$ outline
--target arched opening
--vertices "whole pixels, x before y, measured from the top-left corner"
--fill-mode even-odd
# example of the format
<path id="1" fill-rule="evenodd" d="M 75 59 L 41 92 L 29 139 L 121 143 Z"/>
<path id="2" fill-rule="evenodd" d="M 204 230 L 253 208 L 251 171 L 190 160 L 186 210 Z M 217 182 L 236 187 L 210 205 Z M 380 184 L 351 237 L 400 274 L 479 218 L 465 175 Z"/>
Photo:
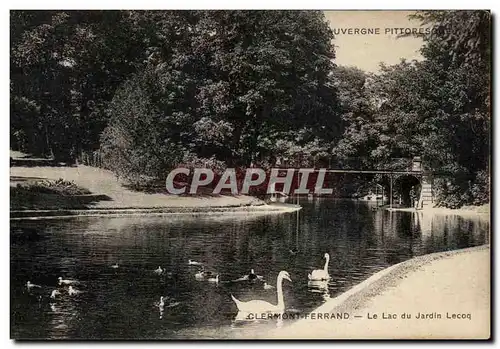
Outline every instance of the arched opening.
<path id="1" fill-rule="evenodd" d="M 420 196 L 421 187 L 421 183 L 420 179 L 412 175 L 403 175 L 395 178 L 393 185 L 393 192 L 399 196 L 402 206 L 407 207 L 415 207 L 416 202 L 419 200 Z"/>

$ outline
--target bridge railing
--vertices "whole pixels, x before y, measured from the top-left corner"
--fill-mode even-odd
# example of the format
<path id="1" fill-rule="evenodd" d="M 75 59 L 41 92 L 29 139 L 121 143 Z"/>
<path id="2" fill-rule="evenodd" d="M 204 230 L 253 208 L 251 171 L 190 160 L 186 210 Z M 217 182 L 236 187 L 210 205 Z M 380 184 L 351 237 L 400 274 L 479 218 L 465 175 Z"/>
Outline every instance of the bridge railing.
<path id="1" fill-rule="evenodd" d="M 386 161 L 375 164 L 373 159 L 366 157 L 341 158 L 333 157 L 328 158 L 324 157 L 322 158 L 299 158 L 295 159 L 279 158 L 275 165 L 283 167 L 306 167 L 323 168 L 343 170 L 369 170 L 392 171 L 420 171 L 422 170 L 420 158 L 392 158 Z"/>
<path id="2" fill-rule="evenodd" d="M 414 160 L 414 158 L 392 158 L 388 161 L 380 162 L 375 165 L 373 163 L 373 159 L 365 158 L 357 158 L 337 159 L 333 158 L 329 161 L 328 168 L 335 169 L 339 169 L 368 170 L 398 171 L 420 171 L 421 167 L 420 162 Z"/>

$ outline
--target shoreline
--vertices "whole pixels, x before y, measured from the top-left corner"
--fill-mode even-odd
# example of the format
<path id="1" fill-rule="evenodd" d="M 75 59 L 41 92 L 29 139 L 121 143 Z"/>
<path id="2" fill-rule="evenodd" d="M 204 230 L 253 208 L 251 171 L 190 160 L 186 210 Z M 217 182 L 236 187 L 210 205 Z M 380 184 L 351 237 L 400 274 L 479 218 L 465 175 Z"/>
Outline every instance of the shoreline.
<path id="1" fill-rule="evenodd" d="M 485 217 L 490 216 L 490 204 L 486 204 L 481 206 L 466 206 L 461 208 L 455 209 L 446 208 L 440 207 L 427 207 L 423 209 L 418 210 L 414 208 L 391 208 L 393 209 L 386 208 L 387 211 L 392 212 L 406 212 L 421 213 L 427 215 L 456 215 L 466 217 Z"/>
<path id="2" fill-rule="evenodd" d="M 431 320 L 374 320 L 364 315 L 382 309 L 397 311 L 406 311 L 405 306 L 413 311 L 435 313 L 437 308 L 453 311 L 463 307 L 462 302 L 469 304 L 484 303 L 484 298 L 480 303 L 477 299 L 465 300 L 471 294 L 461 295 L 464 291 L 457 287 L 447 287 L 439 288 L 438 282 L 454 284 L 473 279 L 478 271 L 468 260 L 475 261 L 485 259 L 484 253 L 490 259 L 490 244 L 457 250 L 441 252 L 420 256 L 391 266 L 379 272 L 336 297 L 327 301 L 310 313 L 351 314 L 350 320 L 323 320 L 301 319 L 283 328 L 271 330 L 261 338 L 272 339 L 368 339 L 384 338 L 405 339 L 432 338 L 436 339 L 453 338 L 477 338 L 472 335 L 464 333 L 454 337 L 446 337 L 450 326 L 458 326 L 445 324 L 441 330 L 443 335 L 433 332 L 421 336 L 414 331 L 417 324 L 426 329 L 436 327 Z M 486 314 L 489 322 L 489 307 L 472 307 L 472 311 L 476 311 L 477 322 L 468 325 L 479 325 L 474 328 L 482 340 L 490 337 L 489 327 L 484 329 Z M 475 288 L 489 295 L 489 285 L 483 285 L 486 279 L 489 283 L 489 263 L 486 278 L 482 275 L 481 282 L 469 285 L 473 292 Z M 451 278 L 450 273 L 441 273 L 442 269 L 447 270 L 458 264 L 469 265 L 469 270 L 460 270 L 460 277 Z M 421 302 L 433 304 L 429 309 L 418 308 Z M 393 326 L 398 323 L 393 331 L 383 332 L 388 325 Z M 426 293 L 435 294 L 442 299 L 426 297 Z M 481 263 L 477 265 L 486 270 L 486 266 Z M 409 283 L 413 287 L 406 287 L 405 282 Z M 340 326 L 345 332 L 340 334 Z M 401 328 L 401 336 L 396 332 Z M 410 337 L 407 333 L 414 333 Z M 448 296 L 454 297 L 451 301 Z"/>
<path id="3" fill-rule="evenodd" d="M 72 167 L 52 167 L 48 166 L 16 167 L 10 167 L 10 207 L 11 217 L 32 216 L 56 216 L 145 214 L 188 213 L 242 211 L 246 212 L 253 211 L 261 212 L 267 210 L 275 212 L 297 211 L 296 207 L 280 207 L 269 205 L 264 201 L 255 197 L 247 195 L 203 195 L 191 196 L 169 195 L 162 193 L 149 193 L 131 190 L 114 175 L 111 171 L 87 166 L 80 165 Z M 62 179 L 73 183 L 80 188 L 89 192 L 84 194 L 66 194 L 55 191 L 46 190 L 39 192 L 32 190 L 28 186 L 23 190 L 25 184 L 34 184 L 40 181 L 56 181 Z"/>
<path id="4" fill-rule="evenodd" d="M 167 195 L 158 193 L 149 193 L 133 191 L 125 186 L 111 171 L 82 165 L 67 167 L 35 166 L 14 166 L 10 168 L 10 211 L 11 219 L 50 217 L 101 216 L 146 215 L 220 213 L 224 212 L 235 213 L 262 213 L 266 211 L 270 213 L 293 212 L 301 209 L 295 205 L 275 203 L 269 204 L 262 200 L 248 195 L 188 196 Z M 91 194 L 75 195 L 66 195 L 58 193 L 42 193 L 16 190 L 18 185 L 28 184 L 43 180 L 54 181 L 61 179 L 75 183 L 79 187 L 87 190 Z M 415 212 L 427 215 L 433 214 L 456 215 L 467 217 L 489 217 L 490 212 L 489 205 L 467 207 L 459 209 L 433 208 L 418 210 L 411 208 L 392 209 L 392 211 Z M 24 159 L 28 163 L 34 159 Z"/>
<path id="5" fill-rule="evenodd" d="M 257 198 L 249 196 L 221 196 L 217 197 L 176 197 L 166 198 L 164 205 L 156 205 L 152 206 L 142 205 L 132 206 L 98 205 L 82 208 L 60 207 L 61 208 L 10 209 L 10 219 L 27 219 L 62 218 L 84 216 L 100 216 L 157 215 L 180 214 L 187 215 L 233 213 L 281 213 L 296 212 L 303 208 L 299 205 L 288 203 L 267 203 Z M 428 216 L 433 215 L 454 215 L 466 218 L 490 219 L 489 204 L 477 207 L 482 208 L 487 207 L 485 211 L 463 208 L 459 209 L 437 208 L 427 208 L 419 211 L 413 208 L 402 208 L 384 209 L 390 212 L 410 212 Z M 182 200 L 182 204 L 176 200 Z M 152 194 L 141 194 L 145 196 Z"/>
<path id="6" fill-rule="evenodd" d="M 271 214 L 295 212 L 303 208 L 293 204 L 264 204 L 259 205 L 235 206 L 213 206 L 183 207 L 183 206 L 139 208 L 106 208 L 84 209 L 37 210 L 10 210 L 10 220 L 39 219 L 52 219 L 76 217 L 99 217 L 144 216 L 149 215 L 153 216 L 166 215 L 200 215 L 229 213 L 230 214 Z"/>

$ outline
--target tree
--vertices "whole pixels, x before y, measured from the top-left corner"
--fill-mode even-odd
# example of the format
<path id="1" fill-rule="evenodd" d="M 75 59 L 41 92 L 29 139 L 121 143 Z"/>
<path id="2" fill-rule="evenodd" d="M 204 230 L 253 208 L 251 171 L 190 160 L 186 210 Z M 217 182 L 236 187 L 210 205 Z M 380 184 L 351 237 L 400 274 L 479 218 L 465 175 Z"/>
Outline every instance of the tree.
<path id="1" fill-rule="evenodd" d="M 191 46 L 193 32 L 191 22 L 197 13 L 190 11 L 147 11 L 134 14 L 135 20 L 146 30 L 144 36 L 149 43 L 147 51 L 149 56 L 144 69 L 122 84 L 108 107 L 109 122 L 101 138 L 101 146 L 106 166 L 120 175 L 131 178 L 143 176 L 163 178 L 171 167 L 181 162 L 186 154 L 191 150 L 193 140 L 197 131 L 193 126 L 195 119 L 196 100 L 195 95 L 198 82 L 194 70 L 198 62 Z"/>
<path id="2" fill-rule="evenodd" d="M 375 114 L 377 103 L 370 89 L 370 85 L 373 78 L 370 75 L 359 69 L 354 67 L 345 67 L 339 66 L 334 69 L 332 74 L 336 85 L 340 102 L 340 108 L 343 130 L 343 134 L 340 140 L 335 146 L 333 150 L 333 154 L 336 158 L 337 166 L 346 167 L 354 166 L 356 168 L 365 167 L 371 169 L 376 168 L 378 161 L 385 160 L 379 156 L 376 156 L 376 150 L 380 140 L 380 136 L 375 119 Z M 352 158 L 357 160 L 353 163 Z"/>
<path id="3" fill-rule="evenodd" d="M 438 164 L 451 175 L 441 179 L 438 188 L 441 192 L 454 193 L 442 196 L 442 204 L 447 206 L 447 200 L 453 201 L 453 206 L 469 203 L 483 203 L 484 199 L 479 199 L 478 192 L 473 187 L 484 186 L 484 171 L 488 172 L 490 148 L 490 98 L 491 32 L 491 14 L 487 11 L 420 11 L 413 17 L 425 24 L 429 23 L 434 27 L 432 34 L 424 38 L 425 44 L 421 52 L 426 59 L 425 67 L 430 73 L 440 77 L 438 92 L 440 105 L 434 118 L 429 120 L 428 127 L 436 127 L 440 121 L 448 132 L 442 132 L 442 136 L 449 150 L 448 159 Z M 438 143 L 434 140 L 426 145 L 432 148 Z"/>
<path id="4" fill-rule="evenodd" d="M 335 95 L 328 83 L 328 75 L 333 66 L 334 51 L 331 43 L 332 33 L 322 14 L 316 11 L 209 11 L 203 12 L 198 26 L 200 35 L 195 38 L 196 52 L 205 59 L 205 69 L 201 71 L 203 80 L 198 95 L 203 123 L 222 125 L 227 131 L 226 148 L 214 154 L 227 162 L 248 165 L 254 160 L 268 157 L 272 151 L 261 146 L 268 141 L 272 143 L 285 137 L 288 131 L 304 128 L 314 128 L 320 134 L 335 132 L 338 122 L 331 108 L 335 106 Z M 197 144 L 201 149 L 211 144 L 203 141 Z"/>
<path id="5" fill-rule="evenodd" d="M 329 77 L 333 57 L 332 34 L 321 12 L 311 11 L 188 11 L 173 13 L 146 12 L 143 16 L 163 16 L 165 20 L 155 19 L 156 35 L 164 38 L 154 50 L 145 70 L 137 77 L 145 86 L 143 99 L 150 101 L 146 109 L 136 108 L 137 112 L 123 113 L 137 96 L 133 89 L 126 87 L 113 100 L 110 119 L 103 147 L 110 154 L 123 145 L 114 130 L 119 129 L 127 133 L 148 132 L 148 136 L 154 137 L 154 145 L 138 138 L 127 148 L 144 151 L 142 156 L 155 163 L 154 170 L 145 170 L 150 175 L 155 176 L 166 172 L 180 160 L 169 156 L 167 163 L 158 158 L 173 154 L 171 146 L 175 144 L 177 152 L 194 161 L 199 158 L 232 166 L 247 166 L 256 161 L 265 161 L 276 155 L 278 141 L 293 141 L 306 148 L 321 139 L 330 139 L 339 133 L 339 119 L 336 113 L 336 94 Z M 139 119 L 144 112 L 147 124 L 138 124 L 125 118 Z M 145 167 L 138 163 L 129 165 L 135 172 Z M 110 161 L 110 167 L 117 162 Z"/>
<path id="6" fill-rule="evenodd" d="M 485 202 L 478 195 L 478 188 L 484 188 L 484 171 L 488 169 L 489 155 L 489 88 L 490 84 L 489 75 L 490 53 L 489 42 L 489 13 L 482 11 L 422 11 L 412 17 L 432 26 L 431 34 L 424 37 L 422 52 L 424 60 L 420 62 L 403 62 L 393 66 L 381 66 L 381 74 L 374 75 L 368 85 L 370 99 L 376 102 L 372 122 L 361 121 L 364 126 L 356 126 L 351 115 L 351 122 L 337 148 L 344 154 L 359 154 L 369 152 L 375 164 L 380 165 L 394 158 L 422 156 L 427 168 L 437 174 L 435 185 L 440 205 L 455 207 L 465 204 Z"/>
<path id="7" fill-rule="evenodd" d="M 142 66 L 144 61 L 143 38 L 136 33 L 133 18 L 128 11 L 11 11 L 11 126 L 13 146 L 19 146 L 18 137 L 22 137 L 23 150 L 42 155 L 52 155 L 59 159 L 65 159 L 81 150 L 94 150 L 98 148 L 100 133 L 106 125 L 105 108 L 121 81 Z"/>

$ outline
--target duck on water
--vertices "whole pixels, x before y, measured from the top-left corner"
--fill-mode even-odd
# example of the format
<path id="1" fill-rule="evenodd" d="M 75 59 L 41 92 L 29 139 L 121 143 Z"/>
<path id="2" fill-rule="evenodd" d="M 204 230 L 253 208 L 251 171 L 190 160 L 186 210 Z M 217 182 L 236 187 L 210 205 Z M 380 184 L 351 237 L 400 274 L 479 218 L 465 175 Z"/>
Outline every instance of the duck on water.
<path id="1" fill-rule="evenodd" d="M 61 277 L 58 278 L 59 284 L 60 285 L 72 285 L 80 283 L 78 282 L 80 281 L 69 279 L 64 279 Z"/>
<path id="2" fill-rule="evenodd" d="M 28 289 L 37 288 L 41 288 L 41 286 L 36 284 L 34 284 L 29 281 L 27 281 L 26 286 Z"/>
<path id="3" fill-rule="evenodd" d="M 162 269 L 161 266 L 157 266 L 159 267 L 153 271 L 154 273 L 158 275 L 162 275 L 165 271 L 165 269 Z"/>
<path id="4" fill-rule="evenodd" d="M 254 270 L 255 269 L 251 269 L 249 274 L 243 276 L 233 281 L 236 281 L 234 282 L 243 281 L 253 281 L 260 280 L 262 281 L 264 279 L 263 276 L 259 275 L 256 274 Z"/>
<path id="5" fill-rule="evenodd" d="M 189 259 L 188 261 L 188 265 L 197 266 L 202 266 L 203 264 L 204 263 L 200 262 Z"/>
<path id="6" fill-rule="evenodd" d="M 68 290 L 68 294 L 71 296 L 76 295 L 78 295 L 82 293 L 82 291 L 76 289 L 72 286 L 69 286 Z"/>

